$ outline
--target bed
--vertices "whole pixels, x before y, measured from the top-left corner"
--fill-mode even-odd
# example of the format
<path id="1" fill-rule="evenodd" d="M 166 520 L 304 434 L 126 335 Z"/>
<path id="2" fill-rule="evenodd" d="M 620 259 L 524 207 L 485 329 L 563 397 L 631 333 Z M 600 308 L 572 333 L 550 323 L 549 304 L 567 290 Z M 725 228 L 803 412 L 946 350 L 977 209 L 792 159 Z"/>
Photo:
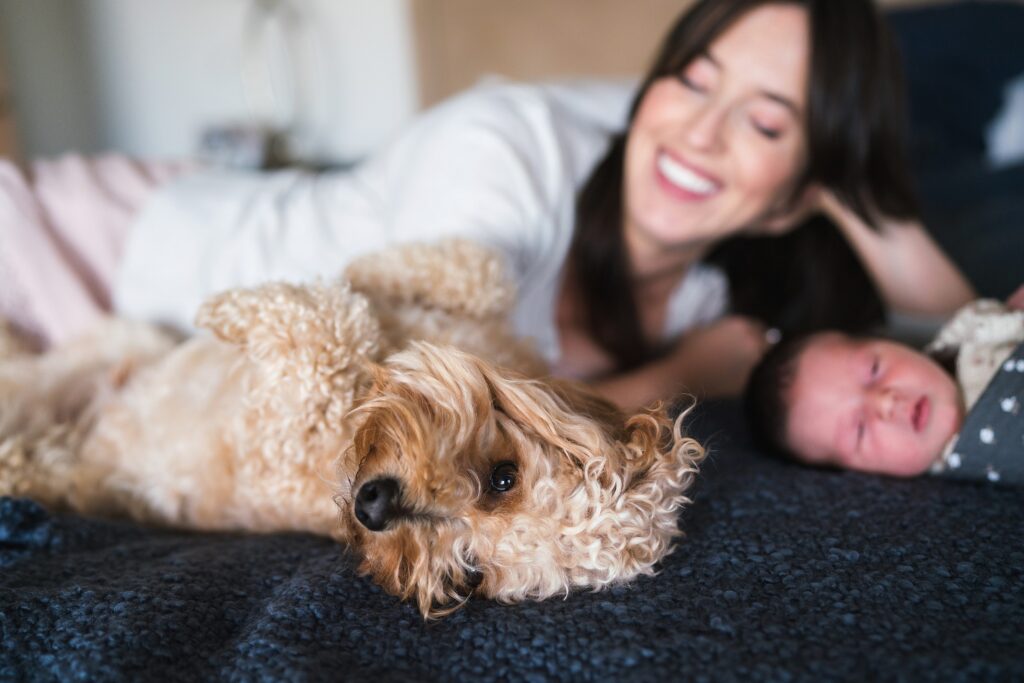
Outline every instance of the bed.
<path id="1" fill-rule="evenodd" d="M 48 512 L 29 500 L 0 498 L 0 680 L 344 680 L 350 681 L 741 680 L 1024 680 L 1024 494 L 1013 488 L 927 479 L 905 481 L 800 467 L 768 456 L 752 446 L 737 403 L 713 402 L 699 406 L 687 425 L 711 449 L 693 498 L 679 521 L 687 534 L 656 575 L 610 590 L 515 606 L 475 600 L 449 618 L 424 623 L 414 605 L 399 602 L 356 573 L 354 559 L 328 540 L 307 536 L 185 533 Z M 990 164 L 983 129 L 1000 110 L 1002 88 L 1024 70 L 1024 8 L 1020 4 L 971 2 L 902 11 L 892 17 L 908 61 L 918 177 L 934 231 L 984 293 L 995 295 L 1024 278 L 1024 161 Z"/>
<path id="2" fill-rule="evenodd" d="M 906 481 L 807 469 L 767 458 L 750 447 L 735 403 L 707 404 L 691 421 L 691 429 L 712 446 L 692 505 L 682 517 L 686 537 L 663 563 L 659 574 L 624 587 L 514 607 L 475 600 L 449 618 L 425 623 L 413 605 L 398 602 L 354 571 L 354 561 L 330 541 L 303 535 L 188 534 L 47 513 L 29 500 L 0 501 L 0 680 L 344 680 L 348 681 L 611 680 L 1013 680 L 1024 675 L 1024 496 L 1014 489 L 925 479 Z"/>

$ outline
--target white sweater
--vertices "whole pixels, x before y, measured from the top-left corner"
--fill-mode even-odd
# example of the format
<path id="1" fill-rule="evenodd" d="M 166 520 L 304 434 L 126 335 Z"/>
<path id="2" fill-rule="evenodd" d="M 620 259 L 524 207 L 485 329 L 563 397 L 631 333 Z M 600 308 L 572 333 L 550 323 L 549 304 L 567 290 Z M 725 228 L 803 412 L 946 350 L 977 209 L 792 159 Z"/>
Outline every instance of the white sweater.
<path id="1" fill-rule="evenodd" d="M 189 330 L 195 310 L 207 296 L 231 287 L 254 285 L 269 280 L 305 281 L 318 277 L 335 277 L 353 257 L 393 244 L 459 236 L 475 239 L 504 253 L 520 290 L 513 321 L 518 332 L 534 339 L 550 364 L 558 363 L 560 348 L 555 322 L 555 301 L 573 232 L 576 194 L 606 150 L 611 136 L 624 127 L 633 88 L 603 81 L 556 85 L 484 84 L 421 115 L 400 136 L 354 170 L 316 174 L 293 170 L 268 173 L 206 171 L 181 178 L 162 190 L 145 207 L 132 229 L 114 290 L 115 308 L 122 314 Z M 664 336 L 667 340 L 725 313 L 729 290 L 724 274 L 716 268 L 699 264 L 691 269 L 671 299 Z"/>

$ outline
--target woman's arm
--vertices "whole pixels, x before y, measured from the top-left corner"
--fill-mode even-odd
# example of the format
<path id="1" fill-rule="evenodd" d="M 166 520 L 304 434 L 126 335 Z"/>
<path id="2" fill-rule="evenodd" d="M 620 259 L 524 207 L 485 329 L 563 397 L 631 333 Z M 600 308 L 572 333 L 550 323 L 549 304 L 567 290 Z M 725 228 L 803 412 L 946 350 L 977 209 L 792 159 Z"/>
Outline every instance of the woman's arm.
<path id="1" fill-rule="evenodd" d="M 878 288 L 885 302 L 894 309 L 909 313 L 947 315 L 976 297 L 976 293 L 954 263 L 947 257 L 917 220 L 899 221 L 882 218 L 877 231 L 868 226 L 858 215 L 843 204 L 829 191 L 820 191 L 819 208 L 835 222 L 850 243 Z"/>
<path id="2" fill-rule="evenodd" d="M 1024 285 L 1021 285 L 1016 289 L 1014 293 L 1009 296 L 1006 302 L 1007 307 L 1014 310 L 1024 311 Z"/>
<path id="3" fill-rule="evenodd" d="M 667 355 L 639 368 L 595 382 L 592 386 L 600 394 L 625 410 L 633 410 L 661 400 L 671 399 L 682 393 L 689 393 L 703 398 L 712 397 L 735 396 L 741 393 L 751 370 L 767 349 L 768 344 L 765 327 L 754 319 L 742 316 L 728 316 L 706 326 L 687 333 Z"/>

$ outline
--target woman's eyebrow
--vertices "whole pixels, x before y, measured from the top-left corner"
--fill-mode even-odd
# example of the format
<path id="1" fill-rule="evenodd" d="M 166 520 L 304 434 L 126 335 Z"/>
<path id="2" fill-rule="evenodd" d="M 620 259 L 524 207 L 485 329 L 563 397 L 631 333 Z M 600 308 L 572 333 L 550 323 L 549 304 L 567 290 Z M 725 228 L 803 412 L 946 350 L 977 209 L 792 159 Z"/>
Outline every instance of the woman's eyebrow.
<path id="1" fill-rule="evenodd" d="M 760 95 L 777 103 L 790 110 L 795 117 L 799 118 L 801 115 L 801 111 L 799 106 L 791 99 L 783 95 L 767 90 L 758 91 Z"/>
<path id="2" fill-rule="evenodd" d="M 800 107 L 790 98 L 774 91 L 765 89 L 761 89 L 758 94 L 777 103 L 790 110 L 795 117 L 800 118 L 802 114 Z M 698 59 L 702 58 L 707 60 L 720 71 L 722 67 L 721 63 L 706 48 L 697 54 Z"/>

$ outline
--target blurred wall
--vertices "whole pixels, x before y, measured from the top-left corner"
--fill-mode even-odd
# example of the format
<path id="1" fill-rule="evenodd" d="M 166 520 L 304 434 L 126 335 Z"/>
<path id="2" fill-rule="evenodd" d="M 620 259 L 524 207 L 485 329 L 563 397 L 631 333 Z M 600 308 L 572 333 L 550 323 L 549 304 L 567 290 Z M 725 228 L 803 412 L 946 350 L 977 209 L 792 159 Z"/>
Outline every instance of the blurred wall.
<path id="1" fill-rule="evenodd" d="M 411 0 L 416 46 L 416 67 L 422 104 L 432 104 L 475 83 L 482 74 L 497 73 L 523 80 L 576 76 L 638 76 L 644 72 L 668 29 L 683 10 L 694 3 L 690 0 Z M 945 0 L 880 0 L 881 6 L 890 7 L 932 4 Z"/>
<path id="2" fill-rule="evenodd" d="M 73 149 L 89 152 L 112 149 L 136 155 L 171 157 L 194 153 L 200 131 L 210 124 L 235 123 L 288 124 L 296 153 L 307 157 L 330 160 L 356 159 L 390 134 L 416 110 L 416 87 L 412 64 L 407 0 L 0 0 L 0 41 L 5 47 L 21 146 L 26 155 L 50 155 Z"/>
<path id="3" fill-rule="evenodd" d="M 354 161 L 386 139 L 421 107 L 474 82 L 481 74 L 498 72 L 521 78 L 574 75 L 620 75 L 642 69 L 671 16 L 692 0 L 0 0 L 0 46 L 4 46 L 20 145 L 25 156 L 112 150 L 152 157 L 178 157 L 193 154 L 204 126 L 235 123 L 288 125 L 294 155 L 320 161 Z M 886 6 L 942 0 L 881 0 Z"/>

